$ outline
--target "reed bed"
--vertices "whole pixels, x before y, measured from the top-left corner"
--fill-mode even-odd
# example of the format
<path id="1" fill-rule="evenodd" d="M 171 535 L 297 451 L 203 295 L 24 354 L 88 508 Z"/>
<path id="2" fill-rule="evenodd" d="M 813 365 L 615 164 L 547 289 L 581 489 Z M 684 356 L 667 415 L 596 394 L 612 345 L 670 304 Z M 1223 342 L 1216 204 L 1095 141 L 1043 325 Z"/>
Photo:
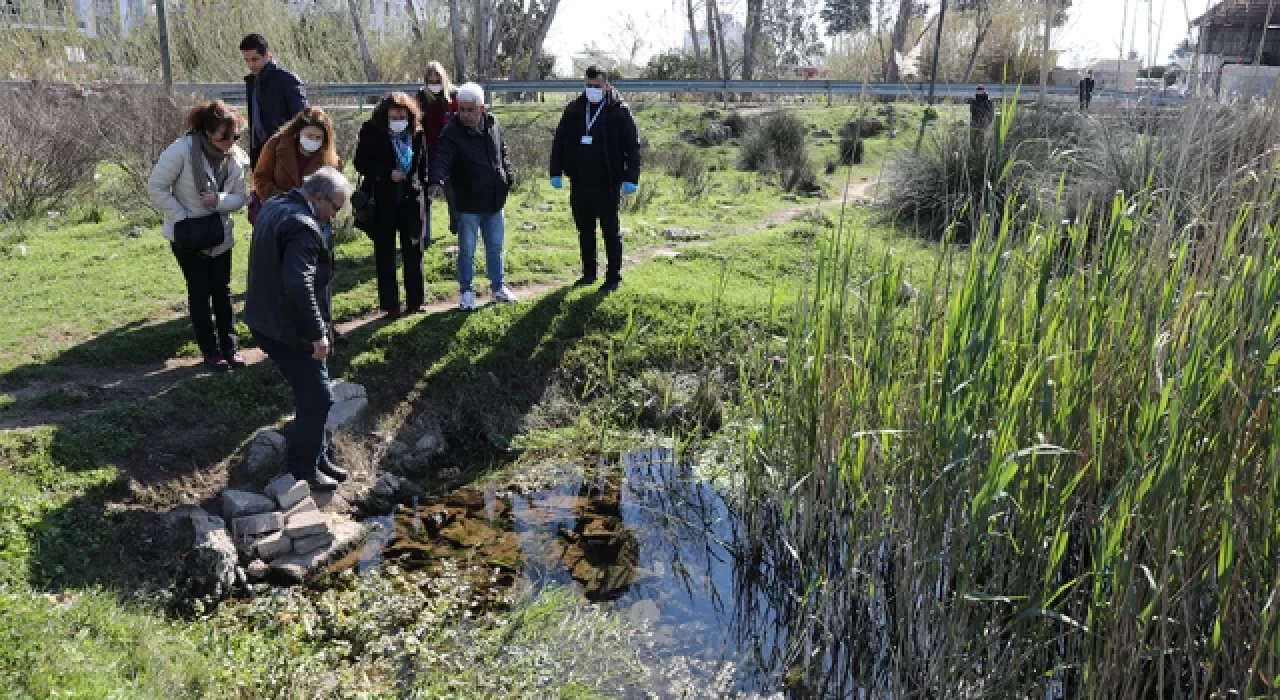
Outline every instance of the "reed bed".
<path id="1" fill-rule="evenodd" d="M 1277 230 L 1277 118 L 1273 107 L 1240 109 L 1227 129 L 1217 109 L 1212 120 L 1222 162 L 1194 164 L 1205 134 L 1165 140 L 1136 187 L 1087 200 L 1082 216 L 1062 222 L 1072 170 L 1061 170 L 1053 206 L 1032 207 L 1017 193 L 986 204 L 972 220 L 973 245 L 946 245 L 917 300 L 903 303 L 903 266 L 890 254 L 872 259 L 859 235 L 842 227 L 827 239 L 784 342 L 761 342 L 741 379 L 753 425 L 742 442 L 745 492 L 744 626 L 766 629 L 778 653 L 759 661 L 795 690 L 819 697 L 989 697 L 1210 698 L 1274 696 L 1279 691 L 1277 594 L 1280 590 L 1280 420 L 1274 406 L 1280 382 L 1280 234 Z M 1170 190 L 1195 193 L 1194 226 L 1184 223 L 1187 210 L 1169 206 Z M 1005 158 L 991 176 L 991 189 L 1019 193 L 1000 178 L 1022 169 Z M 1011 116 L 997 127 L 989 150 L 1003 154 Z"/>

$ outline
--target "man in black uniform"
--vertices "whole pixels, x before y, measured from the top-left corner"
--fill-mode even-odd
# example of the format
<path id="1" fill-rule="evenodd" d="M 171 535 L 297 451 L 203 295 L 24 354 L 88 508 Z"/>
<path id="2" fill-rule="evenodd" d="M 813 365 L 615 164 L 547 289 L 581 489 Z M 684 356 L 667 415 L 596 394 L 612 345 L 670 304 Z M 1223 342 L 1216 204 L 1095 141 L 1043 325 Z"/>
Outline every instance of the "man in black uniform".
<path id="1" fill-rule="evenodd" d="M 1086 76 L 1079 81 L 1078 90 L 1081 110 L 1085 110 L 1089 109 L 1095 86 L 1095 81 L 1093 77 L 1093 72 L 1091 69 L 1086 72 Z"/>
<path id="2" fill-rule="evenodd" d="M 570 204 L 579 234 L 583 275 L 576 283 L 577 287 L 592 284 L 597 278 L 595 226 L 598 220 L 603 235 L 607 260 L 606 278 L 601 290 L 614 291 L 621 282 L 622 246 L 619 216 L 620 196 L 634 194 L 637 188 L 640 166 L 638 130 L 630 110 L 618 91 L 609 86 L 606 72 L 592 65 L 585 72 L 586 83 L 584 93 L 566 107 L 556 131 L 550 157 L 551 185 L 558 190 L 563 187 L 563 175 L 571 180 Z"/>

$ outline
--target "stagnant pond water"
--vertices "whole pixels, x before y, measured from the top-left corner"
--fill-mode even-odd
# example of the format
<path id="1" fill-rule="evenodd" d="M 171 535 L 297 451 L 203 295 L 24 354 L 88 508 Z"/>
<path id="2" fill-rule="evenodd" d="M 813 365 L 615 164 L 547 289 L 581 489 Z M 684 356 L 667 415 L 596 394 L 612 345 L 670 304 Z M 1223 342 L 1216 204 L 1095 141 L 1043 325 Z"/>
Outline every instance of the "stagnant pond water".
<path id="1" fill-rule="evenodd" d="M 391 563 L 410 570 L 448 557 L 480 568 L 489 579 L 477 588 L 481 597 L 496 604 L 512 586 L 572 585 L 591 599 L 652 630 L 652 649 L 644 652 L 656 666 L 678 658 L 686 674 L 704 685 L 701 697 L 782 690 L 783 674 L 772 664 L 771 637 L 747 620 L 768 620 L 768 610 L 742 610 L 743 590 L 732 553 L 736 527 L 730 506 L 668 448 L 630 451 L 599 462 L 556 487 L 522 493 L 517 489 L 462 489 L 437 502 L 420 504 L 381 518 L 383 534 L 365 548 L 356 567 L 363 571 Z"/>

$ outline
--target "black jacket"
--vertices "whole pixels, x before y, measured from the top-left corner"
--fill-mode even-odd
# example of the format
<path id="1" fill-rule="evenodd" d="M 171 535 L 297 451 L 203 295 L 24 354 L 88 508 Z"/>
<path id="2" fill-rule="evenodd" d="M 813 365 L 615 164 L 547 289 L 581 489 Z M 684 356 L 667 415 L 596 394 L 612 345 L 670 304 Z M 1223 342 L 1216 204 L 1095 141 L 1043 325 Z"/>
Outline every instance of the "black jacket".
<path id="1" fill-rule="evenodd" d="M 250 143 L 253 150 L 258 150 L 283 125 L 308 106 L 305 87 L 296 75 L 271 61 L 266 64 L 258 75 L 251 74 L 244 76 L 249 117 Z M 260 118 L 265 134 L 260 144 L 254 139 L 253 126 L 255 120 Z M 255 111 L 254 92 L 257 88 L 259 100 Z"/>
<path id="2" fill-rule="evenodd" d="M 606 167 L 610 185 L 619 185 L 625 181 L 638 185 L 641 165 L 638 130 L 630 109 L 617 90 L 611 88 L 606 94 L 603 103 L 603 111 L 591 133 L 598 134 L 603 131 Z M 581 168 L 575 161 L 581 139 L 586 133 L 586 110 L 588 102 L 584 94 L 566 106 L 555 133 L 550 158 L 550 173 L 552 177 L 566 175 L 572 180 Z"/>
<path id="3" fill-rule="evenodd" d="M 451 116 L 440 138 L 438 148 L 431 158 L 429 182 L 437 185 L 448 179 L 452 184 L 455 209 L 465 213 L 493 213 L 503 209 L 508 193 L 515 179 L 515 173 L 501 129 L 492 115 L 485 113 L 479 132 L 464 127 L 457 115 Z"/>
<path id="4" fill-rule="evenodd" d="M 1078 86 L 1078 91 L 1079 95 L 1082 99 L 1086 97 L 1091 97 L 1095 88 L 1095 79 L 1086 77 L 1080 80 Z"/>
<path id="5" fill-rule="evenodd" d="M 377 230 L 394 228 L 399 219 L 396 215 L 401 211 L 400 207 L 412 207 L 413 211 L 418 211 L 420 194 L 427 177 L 427 149 L 424 134 L 420 129 L 412 139 L 414 152 L 412 164 L 405 180 L 397 184 L 391 178 L 391 173 L 398 167 L 389 130 L 385 127 L 368 120 L 361 127 L 353 163 L 355 168 L 364 178 L 362 189 L 374 199 L 374 212 L 373 227 Z"/>
<path id="6" fill-rule="evenodd" d="M 256 219 L 249 256 L 247 286 L 244 315 L 246 323 L 251 329 L 281 342 L 308 349 L 313 342 L 325 337 L 331 318 L 331 282 L 333 271 L 332 237 L 314 217 L 309 204 L 301 189 L 295 189 L 266 201 Z"/>

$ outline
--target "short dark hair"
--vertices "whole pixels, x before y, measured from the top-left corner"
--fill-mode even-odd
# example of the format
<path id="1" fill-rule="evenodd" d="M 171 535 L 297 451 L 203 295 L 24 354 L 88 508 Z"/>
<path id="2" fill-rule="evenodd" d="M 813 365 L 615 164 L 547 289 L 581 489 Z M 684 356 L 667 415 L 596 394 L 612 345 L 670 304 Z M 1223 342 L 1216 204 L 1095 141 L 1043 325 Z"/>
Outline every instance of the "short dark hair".
<path id="1" fill-rule="evenodd" d="M 608 80 L 608 76 L 607 72 L 598 66 L 593 64 L 587 67 L 585 71 L 585 76 L 587 80 L 594 80 L 601 79 Z"/>
<path id="2" fill-rule="evenodd" d="M 245 36 L 239 44 L 239 50 L 244 51 L 254 50 L 264 56 L 268 53 L 268 43 L 265 37 L 258 33 L 252 33 Z"/>
<path id="3" fill-rule="evenodd" d="M 200 131 L 215 133 L 221 133 L 228 129 L 233 132 L 237 130 L 241 123 L 240 117 L 234 108 L 219 100 L 199 102 L 189 111 L 186 118 L 188 133 L 193 133 Z"/>

